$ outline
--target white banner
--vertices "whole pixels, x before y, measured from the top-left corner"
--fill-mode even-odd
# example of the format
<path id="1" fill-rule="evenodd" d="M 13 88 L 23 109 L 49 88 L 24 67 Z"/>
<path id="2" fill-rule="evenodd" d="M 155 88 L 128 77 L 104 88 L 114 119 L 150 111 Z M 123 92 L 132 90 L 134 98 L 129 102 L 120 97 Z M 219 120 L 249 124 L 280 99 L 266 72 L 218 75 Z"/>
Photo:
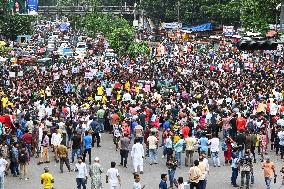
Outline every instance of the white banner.
<path id="1" fill-rule="evenodd" d="M 182 23 L 174 22 L 172 23 L 162 23 L 162 27 L 166 29 L 177 29 L 182 28 Z"/>

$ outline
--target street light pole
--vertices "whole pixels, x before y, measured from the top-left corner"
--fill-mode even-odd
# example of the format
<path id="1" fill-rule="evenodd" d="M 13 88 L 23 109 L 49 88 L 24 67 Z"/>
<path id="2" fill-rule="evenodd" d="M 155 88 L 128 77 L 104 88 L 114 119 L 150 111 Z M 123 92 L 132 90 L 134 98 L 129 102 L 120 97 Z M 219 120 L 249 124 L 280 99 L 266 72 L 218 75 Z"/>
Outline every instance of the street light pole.
<path id="1" fill-rule="evenodd" d="M 180 1 L 178 1 L 178 11 L 177 9 L 178 13 L 177 11 L 178 15 L 178 24 L 180 21 Z"/>

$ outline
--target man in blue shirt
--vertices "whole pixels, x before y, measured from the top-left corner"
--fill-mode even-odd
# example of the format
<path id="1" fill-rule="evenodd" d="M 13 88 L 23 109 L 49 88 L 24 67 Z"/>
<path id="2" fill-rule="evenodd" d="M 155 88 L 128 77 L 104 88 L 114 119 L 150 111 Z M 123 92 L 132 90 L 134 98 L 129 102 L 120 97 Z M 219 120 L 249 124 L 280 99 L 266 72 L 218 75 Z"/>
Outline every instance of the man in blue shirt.
<path id="1" fill-rule="evenodd" d="M 90 124 L 91 127 L 93 132 L 92 135 L 92 147 L 94 147 L 95 140 L 94 140 L 96 137 L 97 147 L 101 147 L 100 144 L 100 126 L 97 120 L 97 117 L 95 116 L 92 118 L 93 120 Z"/>
<path id="2" fill-rule="evenodd" d="M 89 158 L 89 164 L 91 164 L 91 154 L 92 142 L 92 138 L 91 134 L 87 131 L 85 133 L 85 137 L 83 138 L 84 146 L 83 161 L 84 163 L 85 161 L 86 155 L 88 152 Z"/>
<path id="3" fill-rule="evenodd" d="M 167 174 L 161 174 L 161 180 L 159 185 L 159 189 L 168 189 L 167 186 Z"/>

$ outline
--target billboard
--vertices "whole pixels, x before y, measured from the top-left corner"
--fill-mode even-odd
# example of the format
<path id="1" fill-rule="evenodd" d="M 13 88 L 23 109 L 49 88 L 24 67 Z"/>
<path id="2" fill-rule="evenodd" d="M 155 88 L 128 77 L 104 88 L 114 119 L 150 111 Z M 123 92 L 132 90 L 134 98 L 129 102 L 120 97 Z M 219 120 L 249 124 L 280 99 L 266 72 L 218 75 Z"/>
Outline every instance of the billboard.
<path id="1" fill-rule="evenodd" d="M 28 14 L 32 15 L 36 15 L 38 12 L 38 0 L 30 0 L 26 1 L 29 2 L 27 4 Z"/>
<path id="2" fill-rule="evenodd" d="M 12 10 L 13 13 L 24 14 L 28 14 L 33 15 L 37 14 L 38 10 L 38 0 L 8 0 L 8 9 Z"/>

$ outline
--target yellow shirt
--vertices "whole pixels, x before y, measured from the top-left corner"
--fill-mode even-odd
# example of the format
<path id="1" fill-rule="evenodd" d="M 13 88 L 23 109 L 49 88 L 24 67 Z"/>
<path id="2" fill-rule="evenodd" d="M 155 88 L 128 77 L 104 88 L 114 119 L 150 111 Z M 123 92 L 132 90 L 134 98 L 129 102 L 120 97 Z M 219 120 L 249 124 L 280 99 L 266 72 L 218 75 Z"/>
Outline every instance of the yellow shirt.
<path id="1" fill-rule="evenodd" d="M 140 87 L 138 86 L 136 86 L 135 89 L 136 94 L 139 94 Z"/>
<path id="2" fill-rule="evenodd" d="M 9 107 L 14 108 L 14 104 L 12 102 L 8 102 L 7 105 L 7 106 L 11 106 Z"/>
<path id="3" fill-rule="evenodd" d="M 91 96 L 87 97 L 87 99 L 88 101 L 92 101 L 94 99 L 92 98 L 94 97 Z"/>
<path id="4" fill-rule="evenodd" d="M 53 176 L 49 173 L 44 173 L 41 175 L 41 179 L 43 183 L 44 189 L 51 189 L 53 186 L 52 179 L 53 181 Z"/>
<path id="5" fill-rule="evenodd" d="M 128 80 L 125 84 L 125 89 L 128 91 L 130 91 L 130 82 Z"/>
<path id="6" fill-rule="evenodd" d="M 39 93 L 40 97 L 45 97 L 45 91 L 41 89 Z"/>
<path id="7" fill-rule="evenodd" d="M 87 103 L 86 103 L 82 105 L 83 107 L 88 108 L 91 106 Z"/>
<path id="8" fill-rule="evenodd" d="M 180 137 L 177 135 L 176 134 L 173 138 L 173 143 L 176 144 L 179 139 L 180 141 Z"/>
<path id="9" fill-rule="evenodd" d="M 118 102 L 121 98 L 121 91 L 118 91 L 117 94 L 117 100 Z"/>
<path id="10" fill-rule="evenodd" d="M 4 97 L 1 99 L 2 103 L 2 107 L 5 108 L 7 107 L 8 97 Z"/>
<path id="11" fill-rule="evenodd" d="M 103 104 L 106 104 L 107 100 L 107 97 L 105 95 L 101 98 L 103 99 L 101 100 Z"/>
<path id="12" fill-rule="evenodd" d="M 104 94 L 104 89 L 101 85 L 100 87 L 97 87 L 97 94 L 100 96 Z"/>

